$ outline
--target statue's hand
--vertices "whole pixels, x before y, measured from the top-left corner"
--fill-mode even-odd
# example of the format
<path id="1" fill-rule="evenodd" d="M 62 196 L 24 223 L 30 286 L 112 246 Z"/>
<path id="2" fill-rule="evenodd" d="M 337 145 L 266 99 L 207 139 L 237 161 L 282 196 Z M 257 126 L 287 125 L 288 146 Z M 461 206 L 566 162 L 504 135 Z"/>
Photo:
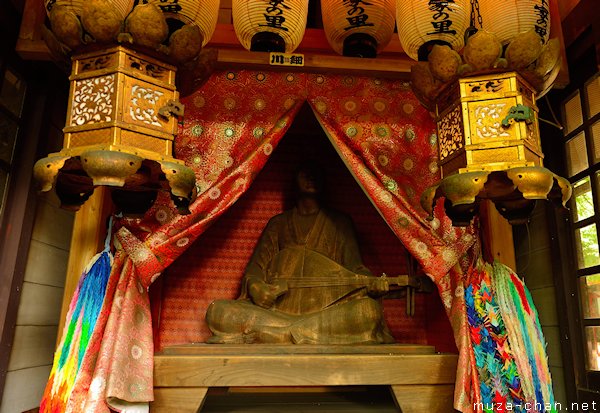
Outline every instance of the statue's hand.
<path id="1" fill-rule="evenodd" d="M 373 277 L 368 286 L 367 289 L 368 294 L 374 296 L 381 296 L 389 292 L 389 284 L 387 278 L 384 276 L 380 277 Z"/>
<path id="2" fill-rule="evenodd" d="M 274 305 L 276 298 L 286 291 L 284 289 L 282 292 L 282 286 L 278 284 L 274 285 L 266 283 L 261 280 L 255 280 L 249 283 L 248 290 L 249 294 L 253 302 L 257 305 L 264 308 L 270 308 Z"/>

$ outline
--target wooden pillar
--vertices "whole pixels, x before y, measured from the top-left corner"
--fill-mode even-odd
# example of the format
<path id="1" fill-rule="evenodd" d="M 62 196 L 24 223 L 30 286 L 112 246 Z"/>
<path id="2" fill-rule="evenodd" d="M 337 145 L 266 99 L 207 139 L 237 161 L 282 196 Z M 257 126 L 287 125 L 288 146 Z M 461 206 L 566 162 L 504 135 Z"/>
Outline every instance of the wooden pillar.
<path id="1" fill-rule="evenodd" d="M 480 215 L 482 242 L 484 258 L 489 262 L 496 260 L 516 271 L 516 263 L 512 227 L 505 218 L 501 216 L 492 202 L 488 200 L 483 200 L 480 205 Z"/>
<path id="2" fill-rule="evenodd" d="M 78 284 L 81 275 L 85 267 L 93 256 L 102 250 L 106 235 L 107 225 L 107 218 L 112 211 L 112 205 L 109 193 L 107 187 L 97 187 L 92 195 L 82 206 L 75 215 L 72 237 L 63 297 L 60 320 L 59 321 L 57 342 L 60 342 L 60 334 L 62 333 L 66 317 L 73 294 Z"/>

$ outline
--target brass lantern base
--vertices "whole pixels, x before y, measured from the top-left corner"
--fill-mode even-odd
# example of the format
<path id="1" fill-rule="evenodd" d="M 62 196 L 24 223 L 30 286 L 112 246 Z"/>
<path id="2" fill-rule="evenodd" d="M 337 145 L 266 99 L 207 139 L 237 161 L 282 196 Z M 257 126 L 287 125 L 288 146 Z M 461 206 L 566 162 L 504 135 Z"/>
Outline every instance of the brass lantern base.
<path id="1" fill-rule="evenodd" d="M 421 197 L 421 205 L 433 219 L 433 210 L 438 198 L 445 197 L 445 210 L 455 226 L 468 226 L 477 212 L 480 200 L 487 199 L 493 201 L 500 214 L 508 220 L 512 225 L 527 223 L 535 205 L 535 201 L 547 199 L 565 207 L 566 203 L 571 196 L 572 188 L 568 180 L 557 175 L 545 168 L 537 166 L 527 166 L 495 171 L 475 171 L 451 175 L 425 190 Z"/>
<path id="2" fill-rule="evenodd" d="M 48 191 L 54 187 L 64 209 L 77 210 L 91 195 L 95 187 L 101 185 L 111 187 L 112 198 L 118 210 L 126 214 L 142 214 L 153 204 L 159 191 L 168 191 L 180 214 L 189 214 L 189 205 L 195 198 L 195 176 L 193 171 L 182 162 L 172 158 L 168 160 L 158 160 L 146 159 L 130 153 L 104 149 L 94 149 L 77 154 L 70 154 L 68 149 L 39 160 L 34 166 L 34 176 L 41 185 L 41 191 Z"/>

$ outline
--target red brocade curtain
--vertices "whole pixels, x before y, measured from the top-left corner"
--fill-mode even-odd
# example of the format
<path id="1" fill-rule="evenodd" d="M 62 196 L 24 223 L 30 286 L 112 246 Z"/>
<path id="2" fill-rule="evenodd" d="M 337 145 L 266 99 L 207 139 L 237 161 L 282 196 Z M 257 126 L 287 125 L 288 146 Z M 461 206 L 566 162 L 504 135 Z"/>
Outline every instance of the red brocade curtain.
<path id="1" fill-rule="evenodd" d="M 133 403 L 153 400 L 152 384 L 153 356 L 152 327 L 147 289 L 154 280 L 215 220 L 235 202 L 248 188 L 289 126 L 305 99 L 305 83 L 296 79 L 294 75 L 244 72 L 220 72 L 213 76 L 206 87 L 191 96 L 184 102 L 189 110 L 183 128 L 176 142 L 176 156 L 194 169 L 197 179 L 198 198 L 190 208 L 191 214 L 183 216 L 176 213 L 168 199 L 162 199 L 140 220 L 124 220 L 115 237 L 117 250 L 110 280 L 119 279 L 114 297 L 106 296 L 96 330 L 91 339 L 90 351 L 86 353 L 67 409 L 74 412 L 108 412 L 107 402 L 114 408 L 120 410 Z"/>
<path id="2" fill-rule="evenodd" d="M 440 208 L 436 209 L 435 219 L 428 221 L 419 203 L 421 193 L 439 179 L 435 127 L 430 115 L 418 102 L 406 82 L 361 77 L 309 75 L 308 86 L 311 107 L 344 162 L 392 230 L 435 283 L 452 326 L 459 355 L 455 397 L 455 407 L 465 412 L 472 410 L 470 391 L 478 391 L 471 381 L 477 379 L 472 364 L 464 297 L 464 271 L 470 263 L 466 253 L 475 241 L 472 231 L 454 227 Z"/>
<path id="3" fill-rule="evenodd" d="M 435 282 L 452 325 L 460 355 L 455 407 L 465 412 L 470 411 L 471 385 L 475 379 L 471 365 L 463 288 L 463 268 L 468 267 L 466 252 L 475 239 L 470 232 L 454 228 L 439 208 L 435 220 L 428 222 L 418 204 L 421 192 L 438 179 L 434 126 L 430 116 L 419 104 L 406 83 L 358 77 L 309 74 L 239 71 L 214 73 L 203 87 L 185 99 L 186 119 L 176 143 L 176 156 L 195 170 L 199 197 L 190 208 L 192 214 L 184 216 L 176 214 L 169 200 L 162 197 L 143 219 L 123 220 L 115 236 L 116 257 L 103 307 L 68 405 L 72 412 L 108 412 L 108 406 L 121 410 L 130 405 L 152 401 L 153 342 L 148 287 L 172 262 L 246 191 L 286 131 L 303 102 L 308 100 L 316 115 L 342 159 L 392 230 Z"/>

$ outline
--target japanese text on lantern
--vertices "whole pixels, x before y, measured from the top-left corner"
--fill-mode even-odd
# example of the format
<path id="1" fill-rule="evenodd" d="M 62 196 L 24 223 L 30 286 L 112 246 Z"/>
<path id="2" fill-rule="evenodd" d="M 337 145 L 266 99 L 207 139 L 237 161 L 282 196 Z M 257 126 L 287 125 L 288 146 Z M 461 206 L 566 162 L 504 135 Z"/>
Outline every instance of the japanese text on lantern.
<path id="1" fill-rule="evenodd" d="M 431 23 L 434 31 L 426 33 L 429 35 L 434 34 L 448 34 L 453 35 L 457 34 L 456 30 L 451 29 L 453 22 L 450 18 L 450 13 L 454 11 L 452 7 L 456 2 L 453 0 L 429 0 L 429 10 L 433 12 Z"/>
<path id="2" fill-rule="evenodd" d="M 545 39 L 548 31 L 549 20 L 550 14 L 549 9 L 548 0 L 541 0 L 539 5 L 535 5 L 534 8 L 538 17 L 536 21 L 535 28 L 536 33 L 543 39 Z"/>
<path id="3" fill-rule="evenodd" d="M 259 26 L 269 27 L 283 30 L 288 32 L 288 28 L 282 25 L 285 23 L 286 19 L 284 15 L 284 9 L 291 10 L 291 8 L 285 4 L 285 0 L 272 0 L 267 3 L 268 4 L 263 15 L 265 19 L 265 24 L 259 24 Z"/>
<path id="4" fill-rule="evenodd" d="M 369 15 L 365 12 L 365 8 L 361 6 L 369 6 L 373 4 L 362 0 L 343 0 L 343 5 L 348 8 L 347 15 L 350 17 L 345 17 L 347 18 L 349 25 L 343 29 L 348 30 L 358 27 L 369 26 L 374 26 L 374 24 L 367 22 Z"/>
<path id="5" fill-rule="evenodd" d="M 160 0 L 160 1 L 158 5 L 162 12 L 165 13 L 177 13 L 181 11 L 183 7 L 179 4 L 179 0 Z"/>

